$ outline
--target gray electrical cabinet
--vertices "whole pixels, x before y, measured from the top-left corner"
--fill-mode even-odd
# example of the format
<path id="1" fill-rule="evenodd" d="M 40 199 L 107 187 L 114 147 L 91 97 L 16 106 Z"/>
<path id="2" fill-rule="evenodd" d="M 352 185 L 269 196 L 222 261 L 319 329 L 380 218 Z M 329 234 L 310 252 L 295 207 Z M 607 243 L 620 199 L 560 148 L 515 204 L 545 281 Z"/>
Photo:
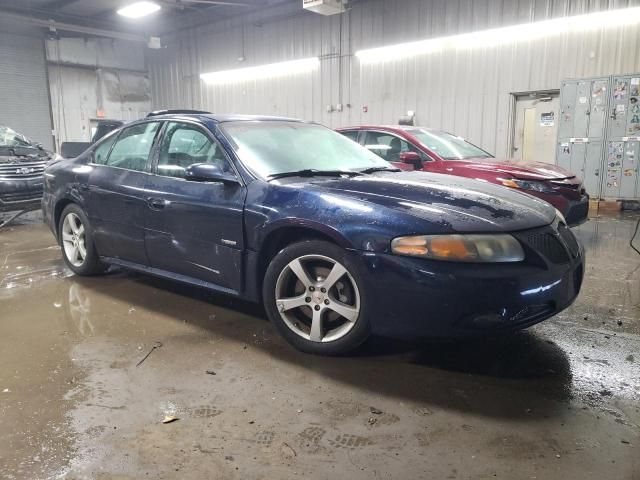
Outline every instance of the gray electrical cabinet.
<path id="1" fill-rule="evenodd" d="M 580 176 L 583 180 L 586 191 L 594 198 L 600 195 L 603 141 L 605 133 L 607 93 L 609 81 L 607 77 L 563 81 L 561 87 L 561 107 L 558 132 L 557 164 Z"/>
<path id="2" fill-rule="evenodd" d="M 612 90 L 610 96 L 609 113 L 609 120 L 607 129 L 606 174 L 604 181 L 604 197 L 608 198 L 631 199 L 640 197 L 640 182 L 638 178 L 638 160 L 640 140 L 640 74 L 636 75 L 621 75 L 612 77 Z"/>
<path id="3" fill-rule="evenodd" d="M 556 163 L 582 177 L 586 189 L 592 198 L 631 199 L 640 198 L 640 185 L 638 163 L 640 152 L 640 74 L 635 75 L 622 75 L 563 81 L 561 85 L 561 109 L 558 130 L 558 139 Z"/>

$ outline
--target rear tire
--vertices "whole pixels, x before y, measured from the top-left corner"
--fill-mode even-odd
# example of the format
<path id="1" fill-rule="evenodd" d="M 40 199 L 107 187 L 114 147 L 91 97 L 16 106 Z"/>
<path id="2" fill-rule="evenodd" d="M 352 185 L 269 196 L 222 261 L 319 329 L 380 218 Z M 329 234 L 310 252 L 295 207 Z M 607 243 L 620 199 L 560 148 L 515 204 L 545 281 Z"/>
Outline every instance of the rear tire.
<path id="1" fill-rule="evenodd" d="M 93 240 L 93 232 L 87 217 L 82 209 L 76 204 L 69 204 L 63 211 L 60 217 L 58 228 L 60 243 L 63 257 L 67 266 L 77 275 L 86 276 L 96 275 L 102 273 L 106 270 L 106 265 L 100 262 Z"/>
<path id="2" fill-rule="evenodd" d="M 289 245 L 280 251 L 273 259 L 267 269 L 263 284 L 263 303 L 268 316 L 285 339 L 303 352 L 326 355 L 342 355 L 354 350 L 370 336 L 370 327 L 367 317 L 367 294 L 363 289 L 364 283 L 356 264 L 352 262 L 345 250 L 329 242 L 317 240 L 310 240 Z"/>

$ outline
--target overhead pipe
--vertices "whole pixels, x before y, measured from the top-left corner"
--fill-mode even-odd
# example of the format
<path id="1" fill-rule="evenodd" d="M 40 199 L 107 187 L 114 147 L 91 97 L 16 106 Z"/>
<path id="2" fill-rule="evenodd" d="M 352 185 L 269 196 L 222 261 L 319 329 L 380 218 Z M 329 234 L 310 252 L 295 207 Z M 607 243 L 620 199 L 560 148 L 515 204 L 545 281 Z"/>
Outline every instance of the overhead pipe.
<path id="1" fill-rule="evenodd" d="M 2 19 L 8 19 L 26 23 L 33 25 L 47 28 L 51 31 L 64 31 L 122 40 L 147 43 L 149 39 L 141 35 L 96 28 L 83 26 L 56 21 L 52 19 L 48 20 L 14 13 L 2 12 Z"/>

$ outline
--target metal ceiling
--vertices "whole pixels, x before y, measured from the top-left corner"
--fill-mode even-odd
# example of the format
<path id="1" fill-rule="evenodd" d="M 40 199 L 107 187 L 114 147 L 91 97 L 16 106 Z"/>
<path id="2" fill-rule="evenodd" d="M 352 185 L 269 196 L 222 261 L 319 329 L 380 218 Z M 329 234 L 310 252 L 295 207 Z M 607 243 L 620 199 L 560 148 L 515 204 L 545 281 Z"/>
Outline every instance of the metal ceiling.
<path id="1" fill-rule="evenodd" d="M 25 0 L 18 2 L 14 0 L 0 0 L 0 18 L 3 12 L 25 16 L 39 20 L 52 20 L 66 24 L 73 24 L 85 27 L 146 35 L 161 35 L 166 32 L 175 30 L 188 25 L 196 20 L 200 21 L 204 19 L 213 21 L 244 13 L 266 6 L 270 2 L 263 0 L 154 0 L 163 7 L 159 12 L 139 19 L 128 19 L 117 15 L 116 10 L 137 0 Z"/>

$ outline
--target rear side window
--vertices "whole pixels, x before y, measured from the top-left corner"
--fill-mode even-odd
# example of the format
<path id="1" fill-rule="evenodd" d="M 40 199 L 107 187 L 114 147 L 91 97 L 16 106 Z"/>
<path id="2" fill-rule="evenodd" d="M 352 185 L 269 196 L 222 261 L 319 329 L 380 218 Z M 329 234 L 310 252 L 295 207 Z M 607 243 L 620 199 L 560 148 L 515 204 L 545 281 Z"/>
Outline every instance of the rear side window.
<path id="1" fill-rule="evenodd" d="M 132 126 L 122 130 L 107 160 L 106 165 L 126 169 L 138 171 L 145 171 L 156 134 L 159 127 L 159 122 L 150 122 Z"/>
<path id="2" fill-rule="evenodd" d="M 113 135 L 95 147 L 93 157 L 93 163 L 102 165 L 106 164 L 109 152 L 117 137 L 117 135 Z"/>
<path id="3" fill-rule="evenodd" d="M 353 130 L 355 131 L 342 131 L 338 132 L 340 133 L 344 136 L 352 140 L 357 142 L 359 131 L 357 130 Z"/>

